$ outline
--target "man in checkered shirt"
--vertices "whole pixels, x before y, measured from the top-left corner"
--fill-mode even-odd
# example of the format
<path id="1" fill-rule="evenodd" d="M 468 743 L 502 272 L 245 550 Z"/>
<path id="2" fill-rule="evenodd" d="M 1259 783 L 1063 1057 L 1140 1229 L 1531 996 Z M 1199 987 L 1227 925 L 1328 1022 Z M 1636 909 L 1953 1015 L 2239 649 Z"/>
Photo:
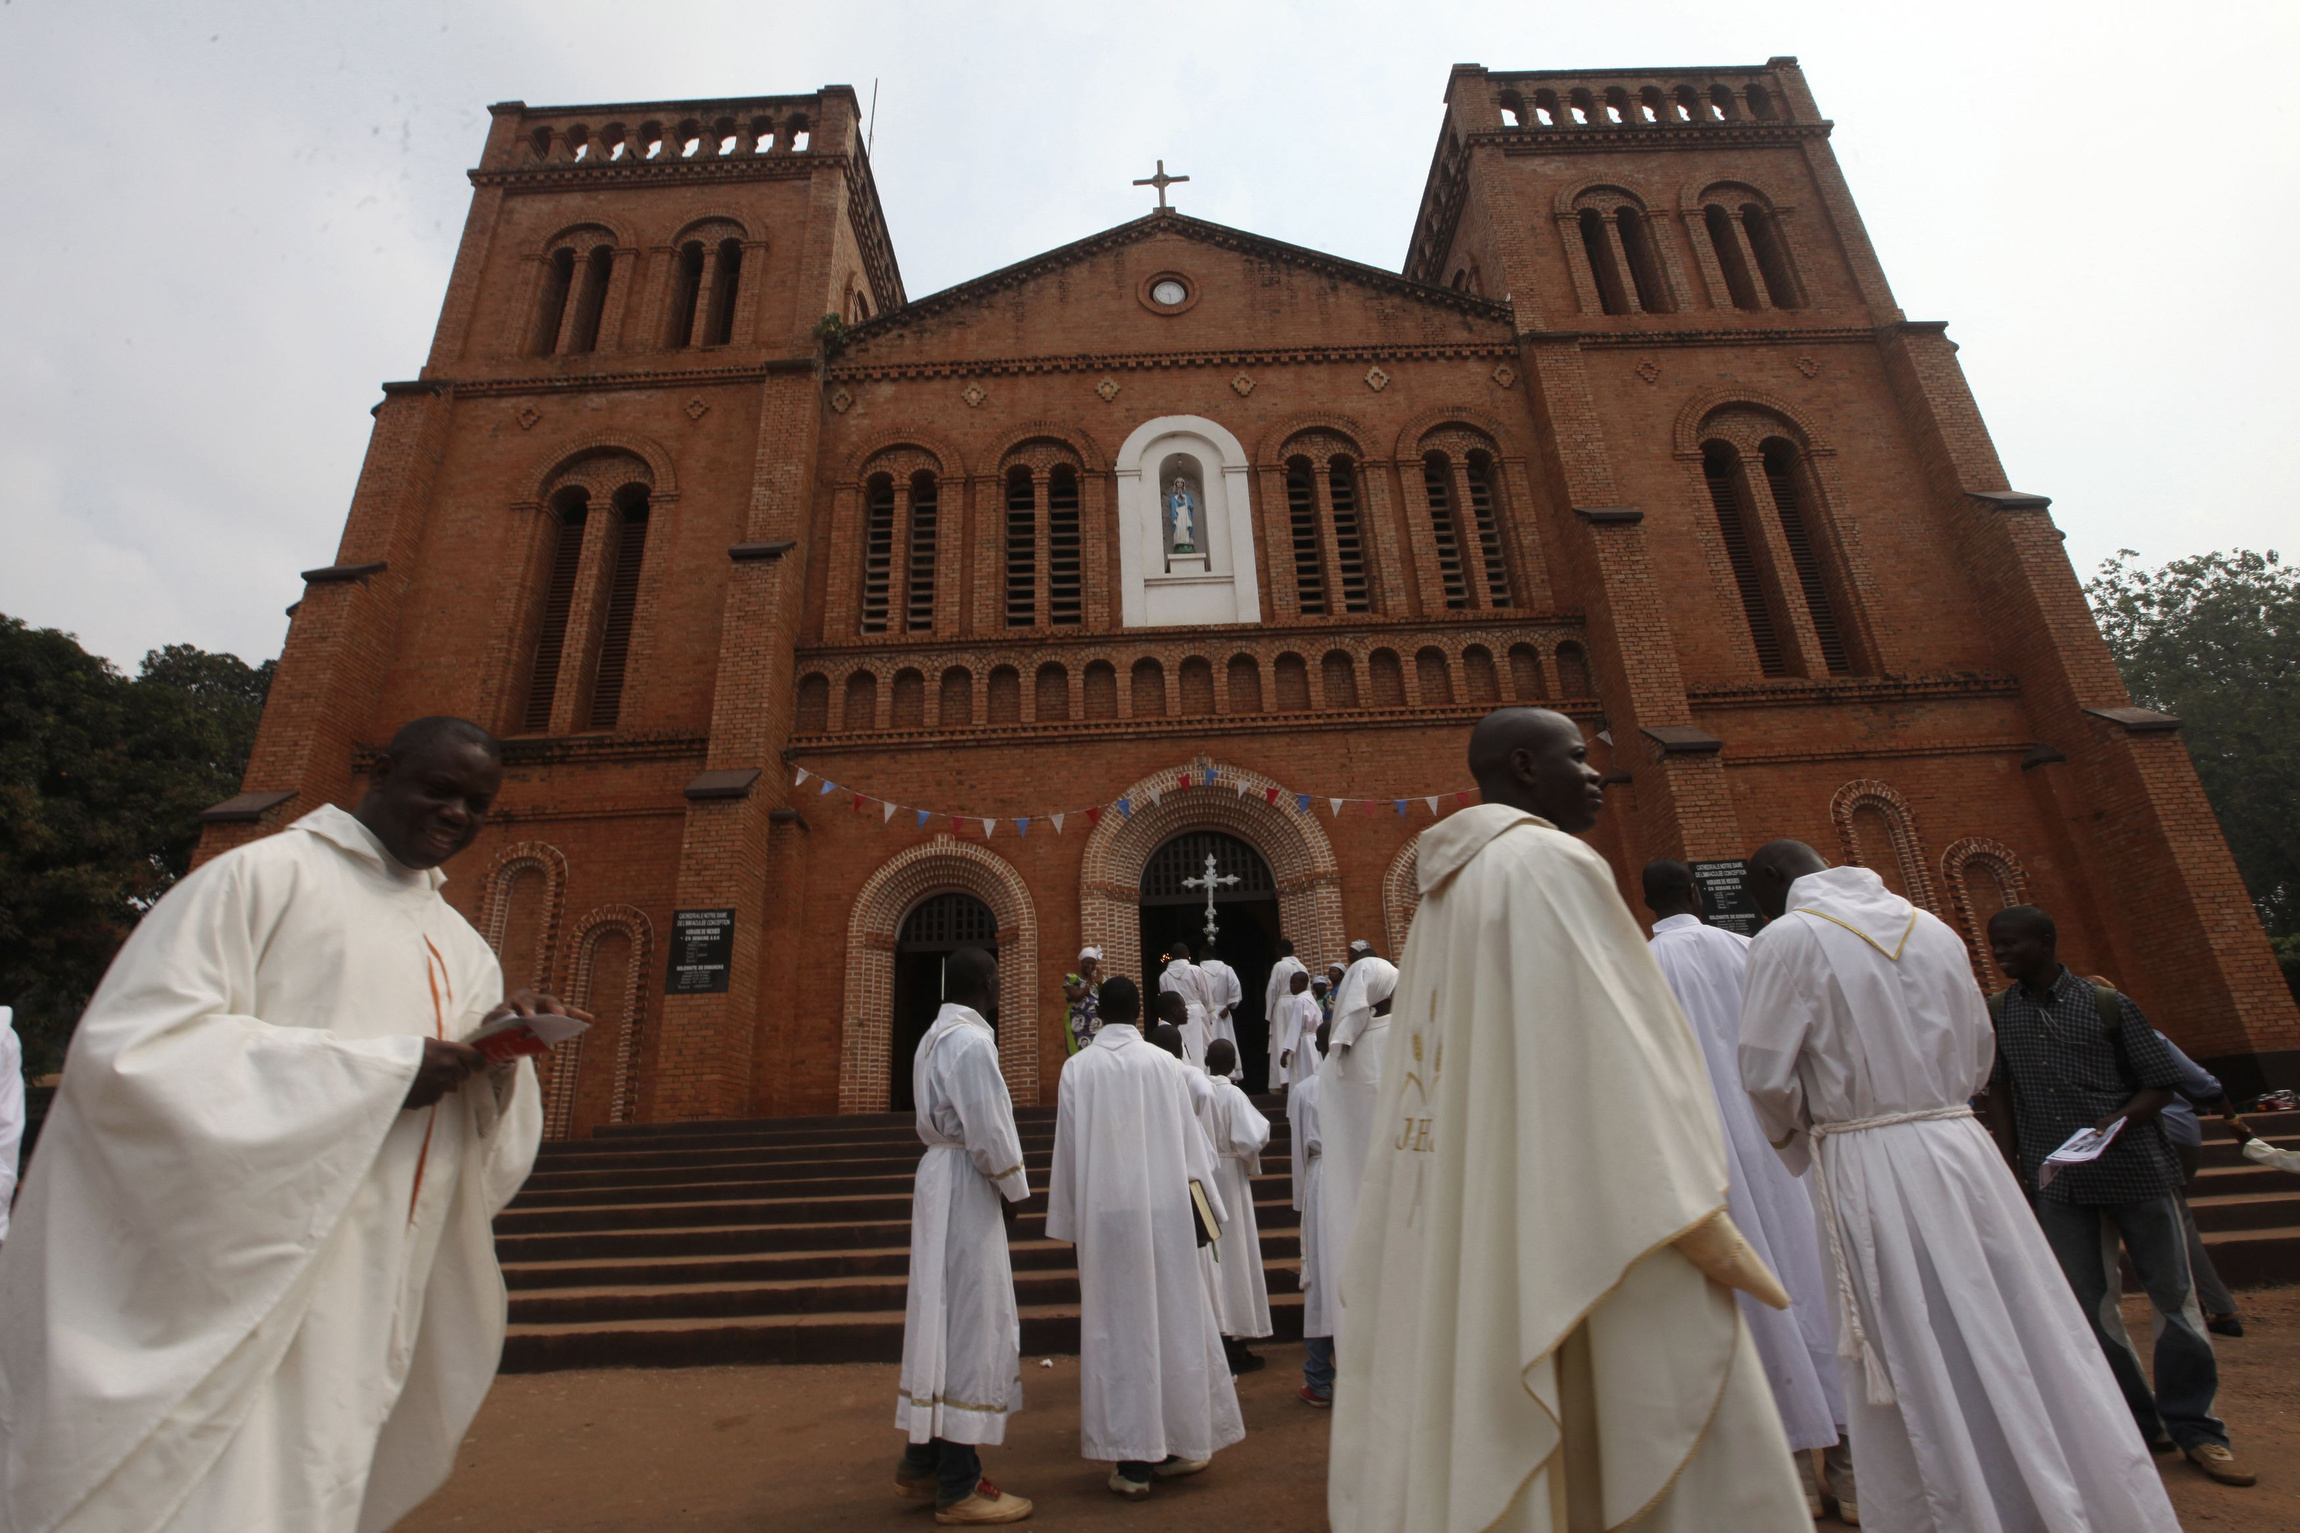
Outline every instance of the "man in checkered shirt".
<path id="1" fill-rule="evenodd" d="M 2217 1363 L 2195 1297 L 2178 1197 L 2181 1168 L 2156 1118 L 2183 1077 L 2168 1051 L 2130 998 L 2079 979 L 2058 961 L 2056 924 L 2041 908 L 2020 906 L 1999 911 L 1988 924 L 1989 941 L 1998 965 L 2015 983 L 1990 1002 L 1997 1028 L 1997 1057 L 1987 1101 L 1992 1123 L 2017 1143 L 2019 1177 L 2033 1195 L 2036 1215 L 2144 1434 L 2156 1452 L 2181 1451 L 2206 1474 L 2226 1484 L 2251 1485 L 2255 1477 L 2234 1460 L 2223 1424 L 2210 1414 L 2217 1388 Z M 2160 1318 L 2153 1391 L 2118 1311 L 2121 1288 L 2117 1254 L 2119 1238 Z M 2121 1117 L 2125 1127 L 2096 1161 L 2062 1166 L 2041 1190 L 2038 1184 L 2045 1159 L 2082 1128 L 2106 1128 Z"/>

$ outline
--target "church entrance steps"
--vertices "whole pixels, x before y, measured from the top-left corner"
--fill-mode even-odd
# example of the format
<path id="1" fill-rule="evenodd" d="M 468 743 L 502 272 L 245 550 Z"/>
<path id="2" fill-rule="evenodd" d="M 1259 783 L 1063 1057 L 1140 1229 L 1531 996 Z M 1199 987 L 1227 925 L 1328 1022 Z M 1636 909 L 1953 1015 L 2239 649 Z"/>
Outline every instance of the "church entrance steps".
<path id="1" fill-rule="evenodd" d="M 511 1297 L 511 1326 L 502 1367 L 515 1372 L 574 1367 L 887 1360 L 899 1357 L 906 1286 L 912 1177 L 922 1150 L 909 1114 L 618 1127 L 583 1141 L 546 1145 L 528 1185 L 496 1221 L 497 1243 Z M 1076 1351 L 1079 1295 L 1074 1248 L 1044 1238 L 1044 1198 L 1054 1139 L 1052 1109 L 1024 1109 L 1016 1115 L 1032 1197 L 1018 1212 L 1011 1251 L 1027 1353 Z M 1275 1131 L 1254 1189 L 1262 1259 L 1270 1273 L 1274 1324 L 1283 1338 L 1300 1335 L 1299 1218 L 1290 1205 L 1287 1126 L 1275 1101 L 1263 1101 Z"/>

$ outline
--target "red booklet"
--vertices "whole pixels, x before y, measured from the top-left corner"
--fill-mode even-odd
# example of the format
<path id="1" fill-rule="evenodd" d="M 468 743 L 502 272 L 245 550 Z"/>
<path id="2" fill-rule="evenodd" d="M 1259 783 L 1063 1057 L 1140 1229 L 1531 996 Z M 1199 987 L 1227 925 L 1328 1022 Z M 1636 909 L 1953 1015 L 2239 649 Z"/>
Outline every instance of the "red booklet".
<path id="1" fill-rule="evenodd" d="M 590 1024 L 569 1016 L 547 1013 L 528 1017 L 506 1016 L 484 1026 L 463 1041 L 478 1049 L 494 1065 L 508 1064 L 521 1057 L 538 1056 L 587 1030 Z"/>

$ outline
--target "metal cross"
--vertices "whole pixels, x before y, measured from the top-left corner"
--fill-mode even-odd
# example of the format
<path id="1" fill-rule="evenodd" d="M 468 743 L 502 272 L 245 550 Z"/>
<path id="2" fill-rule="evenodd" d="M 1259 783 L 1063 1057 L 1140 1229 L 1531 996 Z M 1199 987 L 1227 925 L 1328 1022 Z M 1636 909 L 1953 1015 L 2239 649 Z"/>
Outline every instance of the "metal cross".
<path id="1" fill-rule="evenodd" d="M 1205 936 L 1211 941 L 1217 939 L 1214 894 L 1217 887 L 1237 884 L 1241 881 L 1238 875 L 1216 875 L 1216 857 L 1210 852 L 1205 859 L 1205 873 L 1203 877 L 1182 880 L 1182 886 L 1189 889 L 1203 888 L 1206 892 L 1206 923 L 1204 929 Z"/>
<path id="2" fill-rule="evenodd" d="M 1190 181 L 1188 176 L 1169 176 L 1164 170 L 1162 158 L 1157 163 L 1157 172 L 1153 177 L 1134 180 L 1133 185 L 1151 185 L 1157 190 L 1159 211 L 1169 211 L 1165 189 L 1170 185 Z"/>

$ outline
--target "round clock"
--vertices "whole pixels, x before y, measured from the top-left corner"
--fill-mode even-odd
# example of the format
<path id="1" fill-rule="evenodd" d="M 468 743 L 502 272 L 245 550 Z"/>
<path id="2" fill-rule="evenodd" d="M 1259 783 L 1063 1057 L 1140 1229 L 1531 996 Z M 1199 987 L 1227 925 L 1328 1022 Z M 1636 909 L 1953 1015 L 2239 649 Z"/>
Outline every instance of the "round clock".
<path id="1" fill-rule="evenodd" d="M 1150 295 L 1154 302 L 1167 307 L 1179 306 L 1188 298 L 1188 291 L 1185 285 L 1177 279 L 1165 278 L 1155 283 L 1150 290 Z"/>

